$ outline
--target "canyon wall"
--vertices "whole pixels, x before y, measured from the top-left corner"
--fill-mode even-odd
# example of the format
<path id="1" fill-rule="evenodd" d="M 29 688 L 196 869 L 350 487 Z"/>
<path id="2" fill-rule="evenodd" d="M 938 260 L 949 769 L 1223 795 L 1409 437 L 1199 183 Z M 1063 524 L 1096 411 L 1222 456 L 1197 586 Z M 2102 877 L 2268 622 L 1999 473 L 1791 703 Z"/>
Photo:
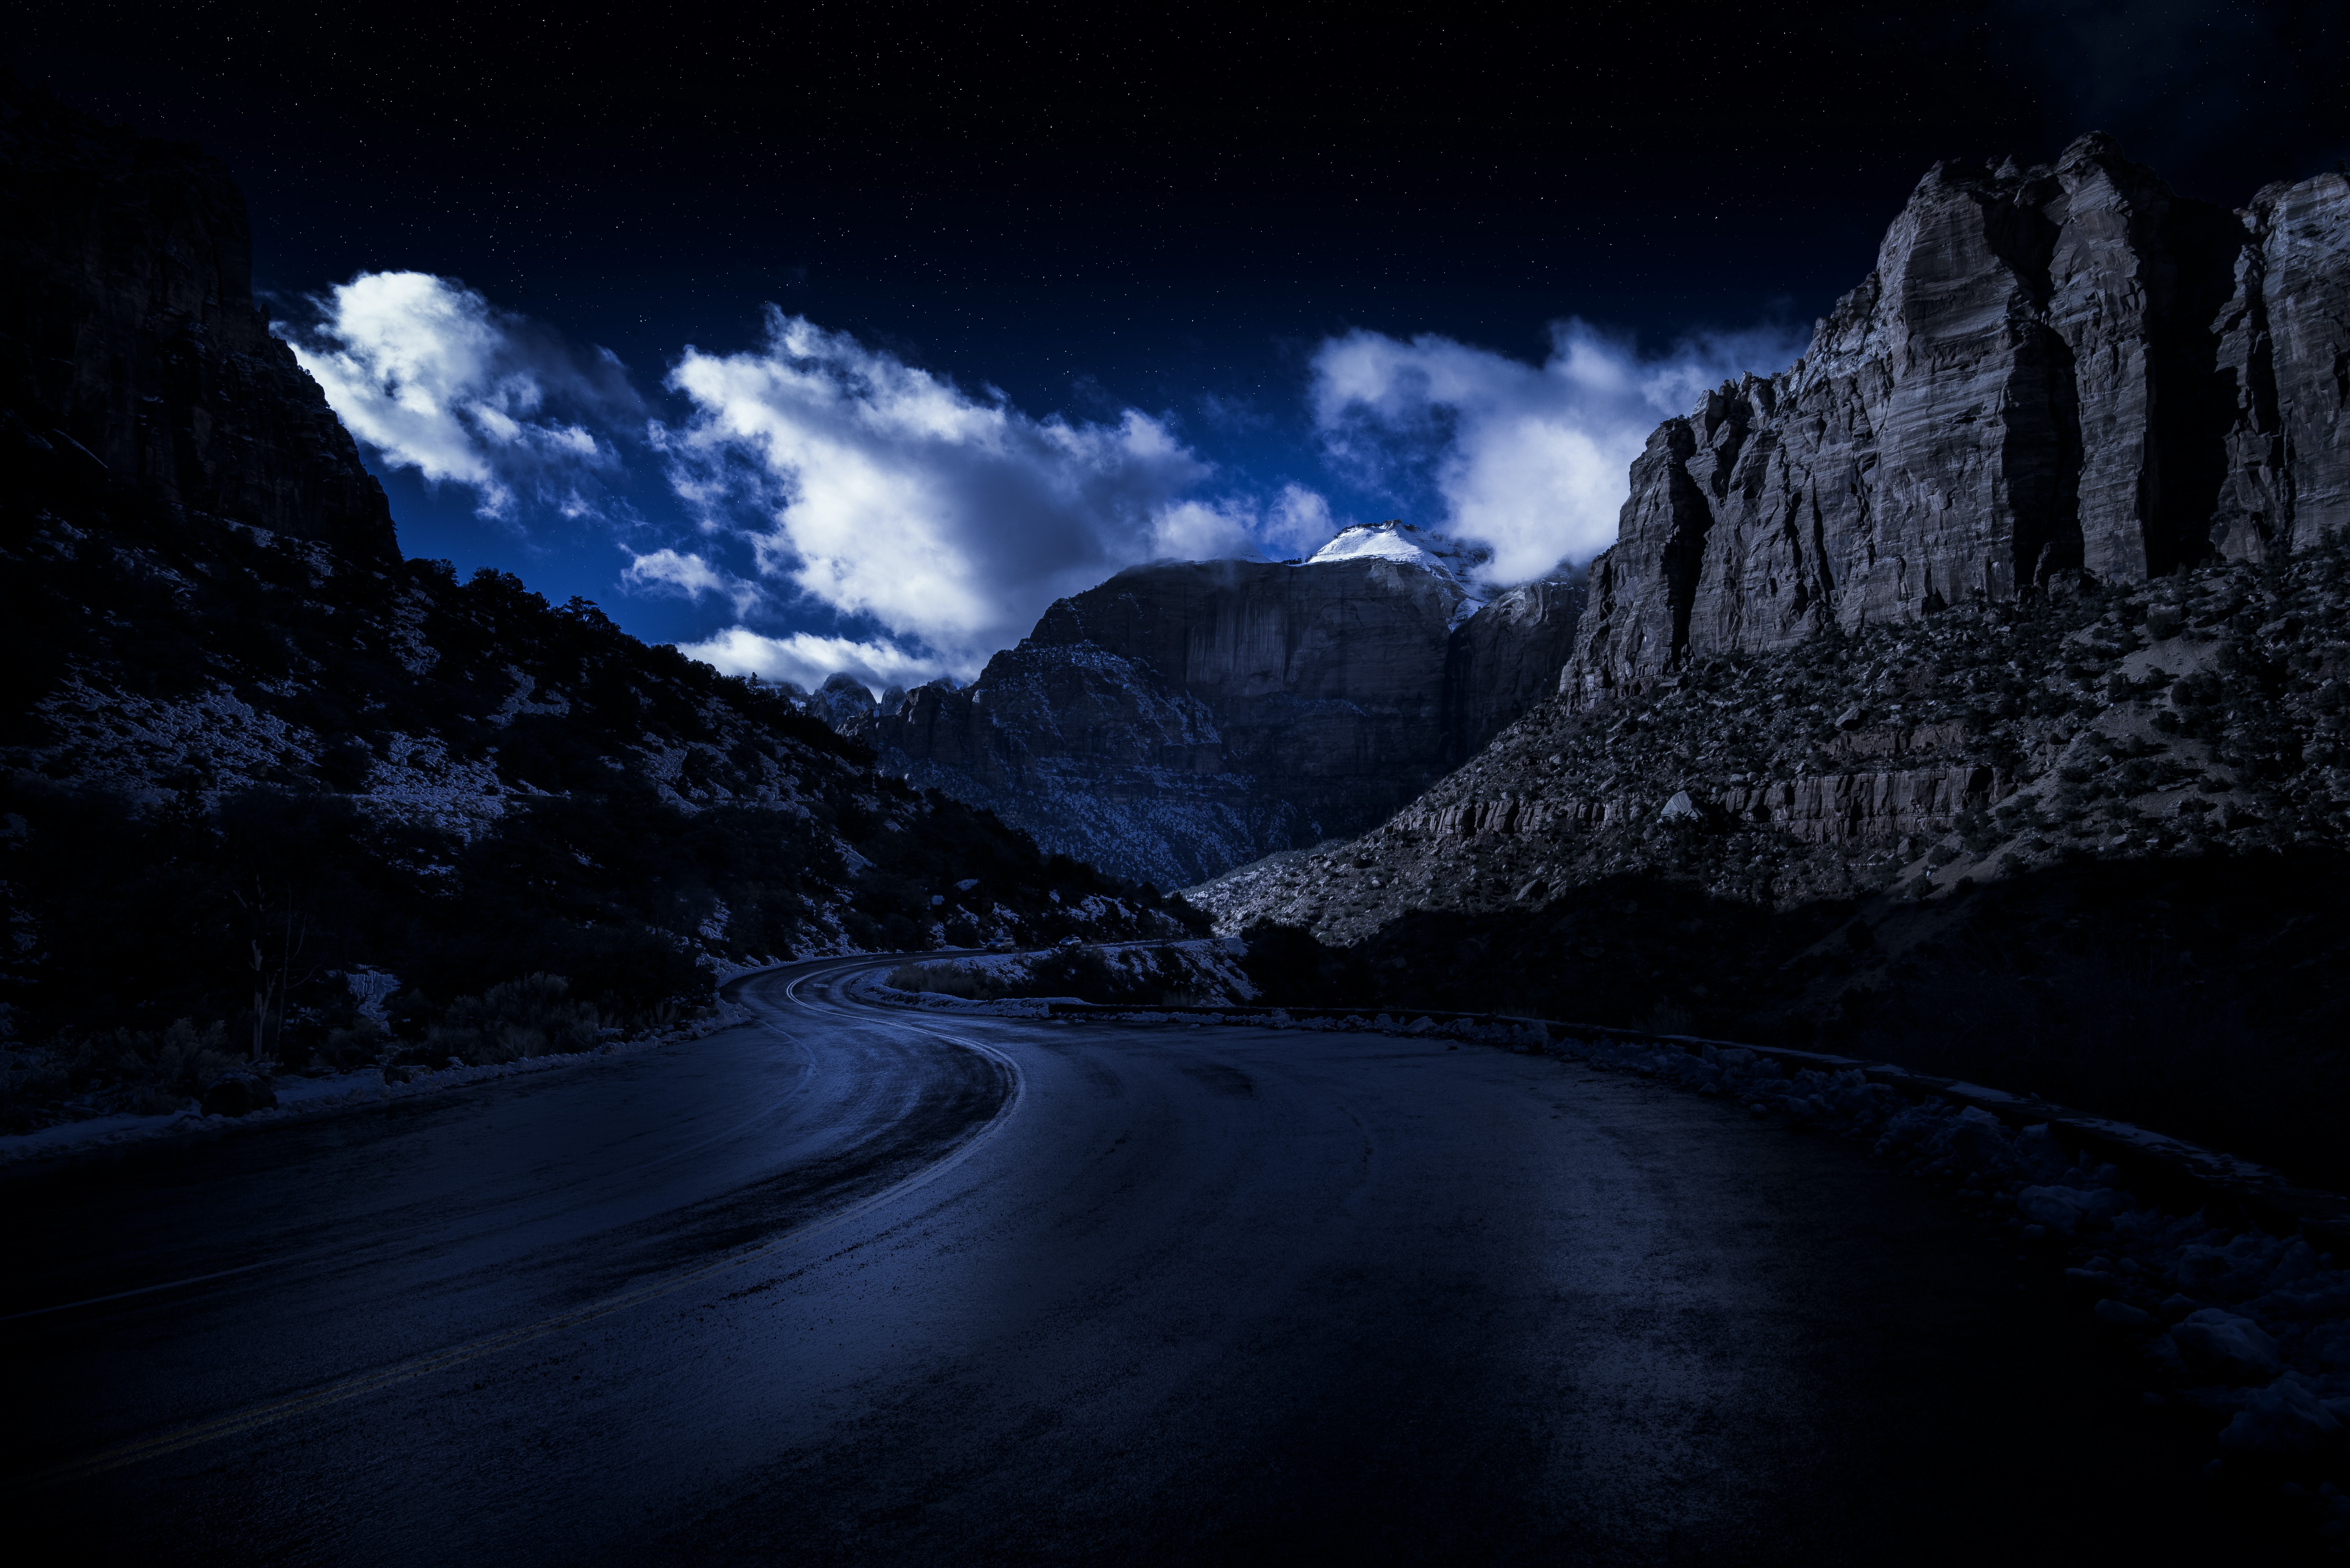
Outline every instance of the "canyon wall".
<path id="1" fill-rule="evenodd" d="M 2350 181 L 2338 172 L 2264 189 L 2241 212 L 2177 195 L 2102 135 L 2088 135 L 2046 167 L 1938 165 L 1920 183 L 1882 242 L 1876 270 L 1818 324 L 1807 353 L 1784 373 L 1727 384 L 1655 431 L 1634 467 L 1617 544 L 1592 566 L 1591 604 L 1559 691 L 1578 705 L 1711 654 L 1783 649 L 1830 620 L 1846 628 L 1918 617 L 1951 603 L 2015 599 L 2062 577 L 2137 583 L 2215 556 L 2255 561 L 2303 547 L 2350 523 Z"/>
<path id="2" fill-rule="evenodd" d="M 996 656 L 970 687 L 925 686 L 884 707 L 866 732 L 888 768 L 993 809 L 1048 846 L 1163 886 L 1186 884 L 1271 852 L 1364 830 L 1394 812 L 1553 690 L 1580 606 L 1580 583 L 1541 582 L 1507 591 L 1483 606 L 1442 556 L 1409 542 L 1430 536 L 1392 525 L 1357 531 L 1393 554 L 1345 554 L 1304 563 L 1181 562 L 1137 566 L 1051 607 L 1027 639 Z"/>
<path id="3" fill-rule="evenodd" d="M 251 241 L 244 201 L 224 166 L 192 148 L 99 125 L 12 82 L 0 93 L 0 400 L 21 444 L 91 466 L 109 483 L 135 488 L 169 506 L 334 545 L 381 564 L 399 559 L 388 503 L 321 393 L 254 305 L 250 280 Z"/>

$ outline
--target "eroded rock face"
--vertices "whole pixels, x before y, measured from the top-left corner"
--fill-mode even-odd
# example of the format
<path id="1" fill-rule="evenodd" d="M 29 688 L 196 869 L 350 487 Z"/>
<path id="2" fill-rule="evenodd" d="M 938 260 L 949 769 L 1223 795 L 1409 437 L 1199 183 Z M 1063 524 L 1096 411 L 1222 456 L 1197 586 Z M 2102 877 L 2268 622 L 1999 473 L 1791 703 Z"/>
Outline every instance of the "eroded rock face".
<path id="1" fill-rule="evenodd" d="M 2337 173 L 2265 190 L 2241 213 L 2177 195 L 2104 136 L 2087 135 L 2046 168 L 1937 166 L 1887 231 L 1874 273 L 1818 325 L 1807 354 L 1785 373 L 1728 384 L 1656 431 L 1635 466 L 1617 544 L 1591 568 L 1592 606 L 1560 690 L 1574 702 L 1648 680 L 1690 657 L 1783 649 L 1830 620 L 1850 629 L 1973 599 L 2002 600 L 2076 569 L 2105 582 L 2140 582 L 2209 557 L 2253 558 L 2305 545 L 2350 522 L 2350 180 Z"/>
<path id="2" fill-rule="evenodd" d="M 1601 704 L 1542 703 L 1387 823 L 1351 842 L 1240 867 L 1185 895 L 1232 932 L 1263 918 L 1307 928 L 1332 944 L 1355 945 L 1414 915 L 1559 917 L 1612 881 L 1667 882 L 1720 906 L 1788 910 L 1866 901 L 1878 909 L 1963 901 L 1969 889 L 2104 861 L 2337 854 L 2350 842 L 2350 538 L 2335 535 L 2274 566 L 2215 561 L 2153 584 L 2050 593 L 2027 603 L 1955 604 L 1921 620 L 1825 633 L 1771 653 L 1711 657 Z"/>
<path id="3" fill-rule="evenodd" d="M 1558 672 L 1572 651 L 1574 635 L 1587 591 L 1583 578 L 1529 583 L 1503 592 L 1457 627 L 1449 641 L 1445 676 L 1444 763 L 1451 767 L 1468 761 L 1491 739 L 1554 691 Z"/>
<path id="4" fill-rule="evenodd" d="M 970 688 L 920 687 L 875 720 L 871 734 L 886 765 L 948 793 L 987 805 L 1050 847 L 1166 887 L 1189 883 L 1268 853 L 1363 830 L 1390 815 L 1554 688 L 1581 602 L 1579 583 L 1538 583 L 1507 592 L 1481 608 L 1459 576 L 1408 554 L 1353 551 L 1300 565 L 1237 562 L 1166 563 L 1134 568 L 1051 607 L 1028 639 L 995 657 Z"/>
<path id="5" fill-rule="evenodd" d="M 19 84 L 0 86 L 0 402 L 21 441 L 103 467 L 108 481 L 139 487 L 191 511 L 329 545 L 373 560 L 399 559 L 387 501 L 317 385 L 269 331 L 250 294 L 250 235 L 243 199 L 222 164 L 192 148 L 97 126 Z"/>

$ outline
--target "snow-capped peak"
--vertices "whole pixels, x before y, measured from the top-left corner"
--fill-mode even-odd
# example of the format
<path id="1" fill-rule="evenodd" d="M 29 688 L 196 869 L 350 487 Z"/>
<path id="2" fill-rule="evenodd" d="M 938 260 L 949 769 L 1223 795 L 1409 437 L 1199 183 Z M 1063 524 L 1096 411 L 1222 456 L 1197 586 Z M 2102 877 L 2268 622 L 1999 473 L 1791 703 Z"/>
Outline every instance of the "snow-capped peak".
<path id="1" fill-rule="evenodd" d="M 1380 558 L 1420 566 L 1469 589 L 1473 573 L 1491 559 L 1492 551 L 1394 520 L 1374 524 L 1355 524 L 1346 528 L 1303 564 L 1308 566 L 1366 558 Z"/>

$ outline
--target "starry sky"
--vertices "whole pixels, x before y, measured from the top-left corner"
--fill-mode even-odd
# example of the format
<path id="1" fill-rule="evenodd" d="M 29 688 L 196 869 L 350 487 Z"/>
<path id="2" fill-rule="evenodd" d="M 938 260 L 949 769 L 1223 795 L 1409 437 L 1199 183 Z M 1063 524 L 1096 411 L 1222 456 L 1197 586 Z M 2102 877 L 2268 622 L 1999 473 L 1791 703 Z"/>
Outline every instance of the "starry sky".
<path id="1" fill-rule="evenodd" d="M 1492 549 L 1496 581 L 1586 559 L 1611 535 L 1624 462 L 1656 420 L 1722 375 L 1783 367 L 1816 317 L 1866 274 L 1882 228 L 1937 159 L 2045 161 L 2081 130 L 2105 128 L 2184 192 L 2230 202 L 2350 155 L 2350 5 L 1999 4 L 1937 8 L 1588 5 L 1269 6 L 1232 16 L 1183 8 L 784 5 L 740 26 L 664 11 L 426 5 L 267 20 L 246 5 L 51 7 L 11 39 L 9 67 L 78 108 L 216 152 L 247 192 L 260 289 L 384 479 L 408 553 L 509 569 L 552 597 L 591 597 L 629 629 L 736 668 L 809 681 L 829 665 L 884 681 L 971 671 L 1055 597 L 1154 555 L 1300 555 L 1343 524 L 1399 515 Z"/>

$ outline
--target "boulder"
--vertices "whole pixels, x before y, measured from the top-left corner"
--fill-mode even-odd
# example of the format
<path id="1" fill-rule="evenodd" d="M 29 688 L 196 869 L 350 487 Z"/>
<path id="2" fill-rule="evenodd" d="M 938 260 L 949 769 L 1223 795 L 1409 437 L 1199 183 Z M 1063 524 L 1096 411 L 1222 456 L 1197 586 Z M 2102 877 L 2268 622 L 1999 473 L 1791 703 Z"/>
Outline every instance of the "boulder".
<path id="1" fill-rule="evenodd" d="M 2262 1383 L 2276 1376 L 2283 1366 L 2278 1344 L 2252 1320 L 2215 1308 L 2194 1310 L 2170 1329 L 2171 1337 L 2190 1367 L 2240 1383 Z"/>
<path id="2" fill-rule="evenodd" d="M 276 1102 L 274 1091 L 265 1080 L 242 1075 L 221 1078 L 201 1091 L 200 1104 L 204 1114 L 234 1117 L 242 1116 L 260 1109 L 274 1107 Z"/>

